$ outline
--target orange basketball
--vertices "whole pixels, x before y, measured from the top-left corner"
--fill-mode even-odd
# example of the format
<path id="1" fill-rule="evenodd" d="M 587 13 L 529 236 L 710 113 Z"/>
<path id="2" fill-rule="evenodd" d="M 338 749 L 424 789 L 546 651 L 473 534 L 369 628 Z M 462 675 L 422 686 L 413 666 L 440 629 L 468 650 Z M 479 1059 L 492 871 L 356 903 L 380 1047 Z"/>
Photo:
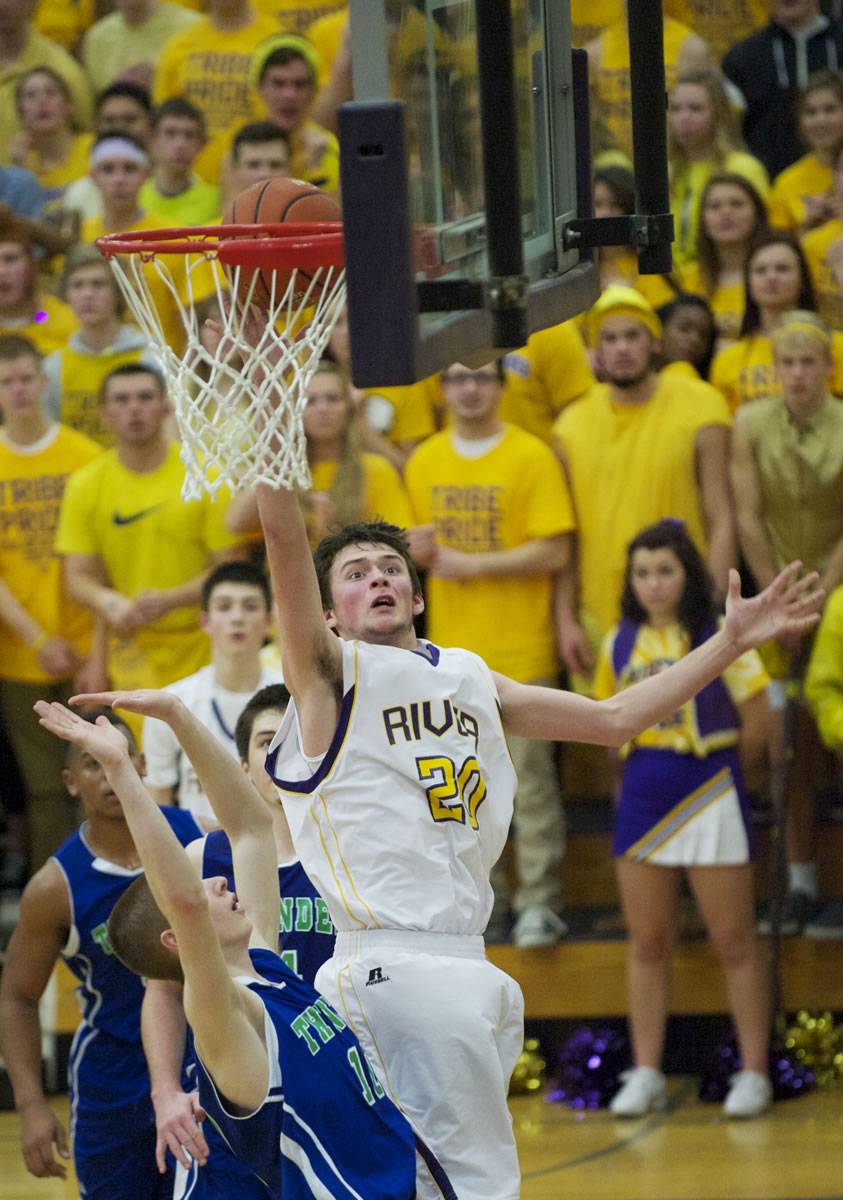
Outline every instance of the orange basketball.
<path id="1" fill-rule="evenodd" d="M 222 219 L 222 224 L 255 224 L 293 222 L 333 222 L 342 220 L 341 209 L 335 200 L 315 186 L 305 181 L 284 177 L 278 177 L 255 183 L 235 197 Z M 269 308 L 273 285 L 271 269 L 253 272 L 241 267 L 238 294 L 243 303 L 247 300 L 253 274 L 257 276 L 250 302 L 264 308 Z M 282 297 L 289 283 L 291 270 L 275 270 L 275 302 Z M 310 283 L 313 274 L 300 269 L 297 272 L 297 285 L 294 302 L 299 303 Z M 311 299 L 315 302 L 321 292 L 319 284 L 311 291 Z"/>

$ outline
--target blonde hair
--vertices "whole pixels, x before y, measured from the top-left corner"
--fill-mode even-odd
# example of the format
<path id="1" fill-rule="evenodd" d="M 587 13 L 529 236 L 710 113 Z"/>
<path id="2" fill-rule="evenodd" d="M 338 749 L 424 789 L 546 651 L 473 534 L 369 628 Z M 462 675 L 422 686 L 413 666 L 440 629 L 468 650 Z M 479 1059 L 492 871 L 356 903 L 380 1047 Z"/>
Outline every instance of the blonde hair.
<path id="1" fill-rule="evenodd" d="M 335 506 L 335 526 L 340 528 L 363 519 L 365 476 L 362 455 L 359 421 L 353 406 L 350 389 L 350 381 L 342 368 L 332 360 L 321 360 L 313 375 L 326 374 L 334 375 L 346 404 L 346 419 L 342 435 L 336 471 L 330 490 L 330 494 Z M 308 460 L 313 465 L 313 450 L 308 442 Z"/>
<path id="2" fill-rule="evenodd" d="M 810 343 L 815 346 L 820 346 L 825 357 L 830 359 L 832 352 L 832 340 L 830 331 L 824 320 L 817 313 L 807 310 L 792 310 L 782 315 L 771 335 L 771 340 L 774 357 L 787 345 Z"/>
<path id="3" fill-rule="evenodd" d="M 722 169 L 731 153 L 746 149 L 738 132 L 734 112 L 720 72 L 712 68 L 692 68 L 679 73 L 671 94 L 682 84 L 702 87 L 708 95 L 713 115 L 713 157 L 718 169 Z M 674 136 L 668 119 L 667 130 L 668 157 L 672 176 L 688 164 L 687 155 Z"/>

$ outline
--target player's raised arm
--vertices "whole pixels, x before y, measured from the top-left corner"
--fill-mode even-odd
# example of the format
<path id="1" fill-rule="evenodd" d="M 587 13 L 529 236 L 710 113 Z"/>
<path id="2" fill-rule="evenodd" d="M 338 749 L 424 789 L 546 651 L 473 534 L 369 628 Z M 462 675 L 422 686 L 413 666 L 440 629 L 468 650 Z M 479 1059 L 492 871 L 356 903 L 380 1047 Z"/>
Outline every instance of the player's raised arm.
<path id="1" fill-rule="evenodd" d="M 279 894 L 271 818 L 268 809 L 237 761 L 201 722 L 197 720 L 180 699 L 168 691 L 142 689 L 130 692 L 108 692 L 72 697 L 71 703 L 99 704 L 159 719 L 171 728 L 195 770 L 202 788 L 231 843 L 236 889 L 239 901 L 248 912 L 254 929 L 259 931 L 269 949 L 277 950 Z"/>
<path id="2" fill-rule="evenodd" d="M 725 624 L 722 629 L 668 669 L 626 689 L 607 700 L 595 701 L 573 694 L 519 684 L 503 676 L 496 675 L 504 728 L 511 735 L 618 746 L 669 716 L 718 675 L 743 652 L 783 633 L 804 633 L 819 621 L 819 612 L 825 592 L 817 586 L 817 572 L 796 579 L 801 563 L 793 562 L 760 594 L 747 599 L 741 598 L 738 572 L 730 570 Z"/>

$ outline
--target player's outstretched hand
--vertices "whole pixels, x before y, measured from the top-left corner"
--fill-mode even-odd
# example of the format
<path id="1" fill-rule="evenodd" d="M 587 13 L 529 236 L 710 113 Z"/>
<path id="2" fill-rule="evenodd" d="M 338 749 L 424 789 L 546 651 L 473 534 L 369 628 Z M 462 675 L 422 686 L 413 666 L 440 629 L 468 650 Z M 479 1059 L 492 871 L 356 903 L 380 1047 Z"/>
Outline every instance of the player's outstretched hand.
<path id="1" fill-rule="evenodd" d="M 25 1108 L 20 1114 L 20 1134 L 22 1153 L 27 1170 L 36 1177 L 65 1179 L 67 1175 L 66 1167 L 54 1157 L 53 1145 L 59 1158 L 67 1160 L 70 1156 L 66 1131 L 60 1121 L 44 1101 Z"/>
<path id="2" fill-rule="evenodd" d="M 34 708 L 39 717 L 39 723 L 55 735 L 84 749 L 105 768 L 119 766 L 128 753 L 128 743 L 124 733 L 113 725 L 103 716 L 98 717 L 95 724 L 86 721 L 58 702 L 36 701 Z"/>
<path id="3" fill-rule="evenodd" d="M 177 697 L 168 692 L 156 689 L 139 689 L 131 691 L 108 691 L 89 693 L 82 693 L 72 696 L 67 703 L 71 705 L 98 705 L 115 709 L 122 709 L 145 716 L 154 717 L 166 721 L 180 703 Z"/>
<path id="4" fill-rule="evenodd" d="M 803 634 L 818 624 L 825 597 L 825 591 L 817 585 L 819 576 L 815 571 L 798 578 L 802 563 L 797 561 L 790 564 L 758 595 L 744 600 L 740 594 L 740 576 L 733 568 L 729 573 L 729 586 L 726 604 L 726 630 L 740 652 L 782 635 Z"/>
<path id="5" fill-rule="evenodd" d="M 166 1170 L 166 1154 L 167 1148 L 184 1168 L 189 1169 L 193 1158 L 203 1167 L 207 1162 L 209 1151 L 200 1123 L 206 1116 L 199 1103 L 197 1091 L 189 1093 L 178 1090 L 161 1099 L 154 1101 L 156 1117 L 156 1161 L 161 1174 Z"/>

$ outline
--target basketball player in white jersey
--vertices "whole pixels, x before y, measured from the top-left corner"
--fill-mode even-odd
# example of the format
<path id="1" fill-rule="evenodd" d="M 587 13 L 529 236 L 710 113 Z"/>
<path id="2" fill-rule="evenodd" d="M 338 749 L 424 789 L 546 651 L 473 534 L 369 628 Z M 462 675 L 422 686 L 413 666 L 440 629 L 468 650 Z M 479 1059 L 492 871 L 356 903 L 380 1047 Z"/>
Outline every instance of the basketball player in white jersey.
<path id="1" fill-rule="evenodd" d="M 522 1043 L 522 999 L 516 983 L 486 961 L 482 935 L 493 904 L 487 873 L 503 847 L 512 812 L 515 779 L 503 733 L 619 746 L 646 727 L 666 718 L 746 649 L 786 630 L 803 631 L 815 624 L 822 597 L 813 574 L 796 584 L 792 565 L 761 596 L 741 600 L 738 575 L 732 572 L 724 629 L 667 671 L 604 702 L 524 684 L 491 673 L 478 656 L 417 640 L 412 620 L 424 608 L 417 577 L 402 531 L 382 523 L 354 525 L 323 541 L 312 560 L 296 493 L 262 484 L 256 489 L 279 616 L 286 682 L 294 698 L 267 756 L 267 768 L 279 786 L 299 859 L 326 901 L 338 931 L 334 957 L 322 966 L 315 983 L 354 1029 L 390 1092 L 444 1165 L 460 1200 L 516 1200 L 521 1182 L 505 1092 Z M 419 1197 L 438 1196 L 434 1183 L 419 1170 Z"/>

